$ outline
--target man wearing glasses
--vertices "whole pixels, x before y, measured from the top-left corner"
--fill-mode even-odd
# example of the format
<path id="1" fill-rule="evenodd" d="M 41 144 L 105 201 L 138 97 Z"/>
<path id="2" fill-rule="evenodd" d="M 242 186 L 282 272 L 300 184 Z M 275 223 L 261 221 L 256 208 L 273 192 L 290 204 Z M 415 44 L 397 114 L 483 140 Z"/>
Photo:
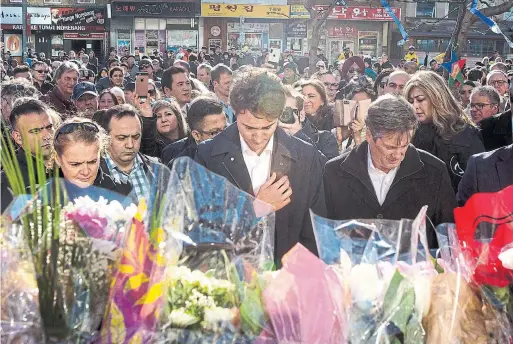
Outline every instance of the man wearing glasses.
<path id="1" fill-rule="evenodd" d="M 471 118 L 477 124 L 486 118 L 496 115 L 499 111 L 500 103 L 501 99 L 497 91 L 493 87 L 489 86 L 479 86 L 481 87 L 474 88 L 470 97 L 470 101 L 469 105 Z"/>
<path id="2" fill-rule="evenodd" d="M 227 125 L 227 117 L 223 110 L 223 106 L 219 100 L 213 97 L 202 96 L 195 99 L 190 105 L 187 115 L 187 122 L 190 129 L 190 133 L 188 137 L 180 140 L 169 145 L 162 151 L 162 162 L 171 168 L 172 161 L 179 157 L 187 156 L 193 159 L 196 154 L 198 144 L 206 140 L 213 138 L 224 130 Z"/>
<path id="3" fill-rule="evenodd" d="M 510 108 L 508 92 L 509 86 L 509 80 L 506 74 L 502 71 L 498 70 L 494 70 L 488 74 L 487 79 L 487 84 L 495 88 L 501 97 L 501 101 L 500 112 L 504 112 Z"/>

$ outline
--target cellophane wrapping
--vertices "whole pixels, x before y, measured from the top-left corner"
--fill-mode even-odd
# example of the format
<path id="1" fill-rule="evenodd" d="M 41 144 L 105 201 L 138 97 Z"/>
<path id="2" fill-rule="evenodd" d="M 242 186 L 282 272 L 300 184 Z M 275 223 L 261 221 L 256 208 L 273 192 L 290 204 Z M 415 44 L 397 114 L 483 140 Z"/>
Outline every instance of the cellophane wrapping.
<path id="1" fill-rule="evenodd" d="M 136 216 L 120 267 L 120 272 L 111 291 L 111 303 L 102 330 L 102 343 L 129 343 L 133 342 L 158 343 L 248 343 L 260 333 L 267 321 L 262 302 L 262 292 L 265 285 L 264 272 L 272 268 L 274 244 L 274 214 L 270 206 L 241 191 L 223 178 L 214 174 L 187 158 L 180 158 L 174 162 L 170 177 L 157 211 L 148 209 L 145 216 Z"/>
<path id="2" fill-rule="evenodd" d="M 425 333 L 422 323 L 422 317 L 428 313 L 431 277 L 437 274 L 431 261 L 427 247 L 425 215 L 427 207 L 423 207 L 415 220 L 392 221 L 388 220 L 358 220 L 338 221 L 330 220 L 311 214 L 320 258 L 336 273 L 345 295 L 343 306 L 348 311 L 347 324 L 348 341 L 353 344 L 376 343 L 425 343 Z"/>
<path id="3" fill-rule="evenodd" d="M 15 200 L 16 207 L 10 207 L 6 213 L 11 221 L 8 229 L 10 233 L 21 233 L 19 244 L 24 243 L 31 254 L 31 260 L 36 277 L 38 302 L 44 339 L 38 342 L 57 343 L 90 343 L 97 335 L 102 320 L 113 273 L 119 259 L 120 249 L 127 226 L 133 215 L 129 208 L 119 202 L 124 198 L 107 190 L 91 187 L 92 194 L 97 195 L 95 199 L 74 193 L 75 186 L 71 186 L 68 182 L 59 179 L 50 181 L 33 197 L 21 197 L 22 201 Z"/>
<path id="4" fill-rule="evenodd" d="M 24 237 L 24 233 L 17 228 L 10 226 L 8 219 L 3 218 L 0 227 L 0 273 L 1 277 L 0 284 L 1 295 L 0 306 L 0 344 L 33 344 L 42 343 L 44 339 L 43 325 L 40 314 L 38 289 L 32 256 Z"/>
<path id="5" fill-rule="evenodd" d="M 513 263 L 511 246 L 513 245 L 513 187 L 509 187 L 499 192 L 476 194 L 470 198 L 465 206 L 455 210 L 455 224 L 438 225 L 437 232 L 441 255 L 441 265 L 444 269 L 439 282 L 442 287 L 436 290 L 432 304 L 437 300 L 437 309 L 452 309 L 452 312 L 440 312 L 439 318 L 432 322 L 427 331 L 437 334 L 448 331 L 462 343 L 486 343 L 509 344 L 513 341 Z M 450 343 L 446 340 L 440 343 Z"/>

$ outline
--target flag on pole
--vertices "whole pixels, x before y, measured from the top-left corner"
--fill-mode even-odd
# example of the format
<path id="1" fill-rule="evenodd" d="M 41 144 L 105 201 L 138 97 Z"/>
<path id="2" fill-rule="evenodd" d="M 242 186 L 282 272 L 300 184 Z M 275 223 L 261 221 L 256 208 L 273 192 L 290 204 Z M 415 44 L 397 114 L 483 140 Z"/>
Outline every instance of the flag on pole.
<path id="1" fill-rule="evenodd" d="M 454 63 L 453 63 L 449 78 L 449 87 L 451 87 L 457 80 L 460 84 L 464 82 L 462 71 L 466 62 L 466 59 L 462 59 L 458 61 Z"/>

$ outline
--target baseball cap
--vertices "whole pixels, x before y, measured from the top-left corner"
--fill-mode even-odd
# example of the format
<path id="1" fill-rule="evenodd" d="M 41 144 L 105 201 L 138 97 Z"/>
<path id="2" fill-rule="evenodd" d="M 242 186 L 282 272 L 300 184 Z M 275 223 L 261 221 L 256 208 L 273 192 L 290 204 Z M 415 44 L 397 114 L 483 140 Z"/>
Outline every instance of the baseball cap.
<path id="1" fill-rule="evenodd" d="M 415 46 L 409 46 L 409 50 L 415 50 Z"/>
<path id="2" fill-rule="evenodd" d="M 148 59 L 144 59 L 139 62 L 139 67 L 140 69 L 146 66 L 149 66 L 153 68 L 152 61 L 153 60 Z"/>
<path id="3" fill-rule="evenodd" d="M 129 91 L 134 92 L 135 90 L 136 85 L 135 82 L 127 82 L 129 83 L 125 84 L 124 90 L 125 90 Z"/>
<path id="4" fill-rule="evenodd" d="M 91 94 L 97 96 L 98 96 L 95 85 L 93 83 L 87 82 L 81 82 L 74 86 L 72 94 L 72 100 L 78 100 L 82 95 L 87 94 Z"/>

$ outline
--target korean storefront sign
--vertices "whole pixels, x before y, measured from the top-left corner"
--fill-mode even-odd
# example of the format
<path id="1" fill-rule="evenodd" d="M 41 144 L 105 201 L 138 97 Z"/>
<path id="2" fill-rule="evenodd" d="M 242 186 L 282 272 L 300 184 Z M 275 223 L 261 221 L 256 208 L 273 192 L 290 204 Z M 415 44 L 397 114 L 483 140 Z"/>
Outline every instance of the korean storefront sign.
<path id="1" fill-rule="evenodd" d="M 285 30 L 286 34 L 287 37 L 306 38 L 307 36 L 307 23 L 305 22 L 291 22 L 286 24 Z"/>
<path id="2" fill-rule="evenodd" d="M 125 2 L 114 2 L 112 5 L 112 12 L 114 16 L 129 16 L 152 17 L 195 17 L 195 2 L 177 2 L 147 3 Z"/>
<path id="3" fill-rule="evenodd" d="M 348 26 L 335 22 L 335 23 L 331 25 L 327 24 L 327 36 L 331 38 L 356 38 L 357 34 L 357 30 L 353 27 Z"/>
<path id="4" fill-rule="evenodd" d="M 378 7 L 354 6 L 342 7 L 344 6 L 334 6 L 331 13 L 328 17 L 328 19 L 355 20 L 378 21 L 393 21 L 393 18 L 388 14 L 384 8 Z M 300 18 L 309 18 L 308 11 L 301 5 L 293 5 L 293 10 L 291 7 L 291 18 L 295 19 Z M 391 7 L 397 17 L 400 19 L 401 15 L 401 8 Z M 317 10 L 327 9 L 329 6 L 313 6 Z M 300 8 L 304 8 L 304 11 Z"/>
<path id="5" fill-rule="evenodd" d="M 23 23 L 22 16 L 22 8 L 20 7 L 9 7 L 3 6 L 0 10 L 1 10 L 0 21 L 2 25 L 6 24 L 10 24 L 19 25 Z"/>
<path id="6" fill-rule="evenodd" d="M 226 4 L 216 4 L 202 3 L 201 14 L 204 17 L 235 17 L 258 18 L 275 18 L 288 19 L 290 16 L 290 7 L 287 5 L 255 5 L 247 4 L 249 5 Z"/>
<path id="7" fill-rule="evenodd" d="M 227 32 L 237 32 L 237 33 L 242 31 L 244 32 L 259 33 L 268 33 L 270 28 L 270 25 L 265 23 L 244 23 L 242 30 L 239 23 L 227 23 Z"/>

